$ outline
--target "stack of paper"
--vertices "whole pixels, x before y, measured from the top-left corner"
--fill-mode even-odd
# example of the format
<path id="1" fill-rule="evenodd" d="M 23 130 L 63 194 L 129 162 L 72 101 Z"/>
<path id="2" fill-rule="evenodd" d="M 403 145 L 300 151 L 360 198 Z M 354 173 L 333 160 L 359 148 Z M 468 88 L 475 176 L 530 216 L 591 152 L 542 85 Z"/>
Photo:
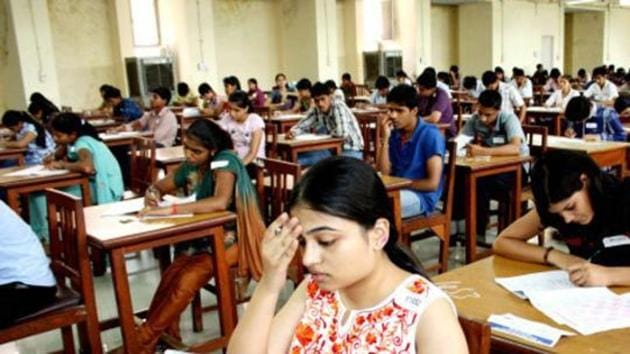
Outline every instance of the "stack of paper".
<path id="1" fill-rule="evenodd" d="M 37 165 L 35 166 L 29 167 L 5 174 L 4 176 L 15 177 L 44 177 L 49 176 L 60 175 L 68 173 L 70 171 L 63 169 L 56 169 L 54 170 L 45 168 L 43 165 Z"/>
<path id="2" fill-rule="evenodd" d="M 561 337 L 575 335 L 574 333 L 561 330 L 539 322 L 527 320 L 512 314 L 507 313 L 502 315 L 491 315 L 488 319 L 490 326 L 493 331 L 504 333 L 537 344 L 544 346 L 551 347 L 555 346 Z"/>
<path id="3" fill-rule="evenodd" d="M 517 296 L 523 299 L 528 299 L 529 292 L 547 291 L 561 289 L 568 289 L 579 288 L 571 282 L 566 271 L 558 270 L 555 271 L 551 271 L 528 274 L 520 276 L 501 278 L 495 278 L 496 282 Z"/>
<path id="4" fill-rule="evenodd" d="M 307 141 L 322 140 L 327 139 L 332 137 L 330 135 L 326 135 L 312 134 L 308 133 L 306 134 L 302 134 L 295 137 L 296 142 L 297 141 Z"/>

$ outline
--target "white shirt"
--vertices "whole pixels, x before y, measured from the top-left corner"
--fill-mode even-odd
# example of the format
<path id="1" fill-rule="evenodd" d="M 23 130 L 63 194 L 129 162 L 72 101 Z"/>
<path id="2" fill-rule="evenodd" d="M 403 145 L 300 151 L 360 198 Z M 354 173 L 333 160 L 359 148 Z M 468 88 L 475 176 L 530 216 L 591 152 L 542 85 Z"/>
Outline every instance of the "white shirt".
<path id="1" fill-rule="evenodd" d="M 258 114 L 250 113 L 246 119 L 246 120 L 240 123 L 236 121 L 229 115 L 224 116 L 216 123 L 230 134 L 236 152 L 240 159 L 244 159 L 250 151 L 253 138 L 255 131 L 263 131 L 263 136 L 260 142 L 256 156 L 258 158 L 265 158 L 265 139 L 264 134 L 265 124 L 263 119 Z"/>
<path id="2" fill-rule="evenodd" d="M 613 100 L 619 96 L 618 89 L 617 91 L 617 86 L 608 80 L 606 80 L 602 89 L 596 82 L 589 86 L 589 87 L 584 93 L 584 97 L 591 98 L 597 101 Z"/>
<path id="3" fill-rule="evenodd" d="M 564 111 L 568 103 L 571 99 L 575 97 L 580 96 L 579 92 L 573 89 L 571 89 L 568 94 L 564 97 L 561 90 L 554 91 L 544 104 L 544 106 L 549 107 L 560 107 Z"/>
<path id="4" fill-rule="evenodd" d="M 437 83 L 437 87 L 440 88 L 446 92 L 450 100 L 451 98 L 452 100 L 452 95 L 450 91 L 450 87 L 446 84 L 441 81 L 438 80 Z"/>
<path id="5" fill-rule="evenodd" d="M 528 78 L 526 78 L 525 81 L 522 86 L 519 87 L 517 81 L 516 83 L 516 79 L 513 79 L 510 84 L 514 86 L 518 91 L 523 99 L 528 99 L 533 97 L 533 86 L 531 80 Z"/>
<path id="6" fill-rule="evenodd" d="M 479 98 L 480 94 L 485 90 L 485 88 L 481 81 L 482 80 L 476 80 L 476 86 L 474 89 L 468 90 L 467 91 L 469 96 L 476 98 Z"/>
<path id="7" fill-rule="evenodd" d="M 524 101 L 517 89 L 512 85 L 506 84 L 500 81 L 498 91 L 502 97 L 502 103 L 501 110 L 505 112 L 514 112 L 514 109 L 524 106 Z"/>

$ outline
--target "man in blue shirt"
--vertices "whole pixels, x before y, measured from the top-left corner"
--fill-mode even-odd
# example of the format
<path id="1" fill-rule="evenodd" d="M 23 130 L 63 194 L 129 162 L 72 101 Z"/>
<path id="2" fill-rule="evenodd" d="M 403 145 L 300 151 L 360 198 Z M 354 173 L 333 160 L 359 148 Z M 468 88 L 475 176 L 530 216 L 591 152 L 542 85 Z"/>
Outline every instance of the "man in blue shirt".
<path id="1" fill-rule="evenodd" d="M 582 138 L 593 137 L 597 140 L 608 140 L 625 142 L 627 135 L 619 118 L 619 114 L 614 109 L 599 105 L 596 105 L 584 96 L 579 96 L 571 99 L 567 105 L 565 112 L 565 116 L 568 121 L 568 126 L 564 134 L 570 138 L 577 137 Z"/>
<path id="2" fill-rule="evenodd" d="M 4 202 L 0 201 L 0 229 L 2 233 L 0 240 L 0 328 L 10 326 L 16 319 L 37 311 L 55 300 L 56 289 L 55 280 L 49 266 L 49 259 L 45 256 L 42 246 L 37 237 L 28 225 L 14 212 Z"/>
<path id="3" fill-rule="evenodd" d="M 103 97 L 113 108 L 113 113 L 114 117 L 122 117 L 126 123 L 139 119 L 144 113 L 140 106 L 132 100 L 128 98 L 123 99 L 120 90 L 114 87 L 108 87 L 104 89 Z"/>
<path id="4" fill-rule="evenodd" d="M 412 179 L 413 183 L 410 188 L 401 190 L 401 209 L 402 218 L 406 218 L 419 215 L 425 215 L 434 211 L 437 203 L 441 197 L 443 185 L 443 161 L 445 153 L 445 141 L 443 136 L 435 125 L 423 122 L 418 116 L 418 94 L 413 87 L 406 85 L 400 85 L 393 88 L 387 96 L 387 104 L 389 112 L 387 117 L 381 117 L 381 145 L 378 158 L 378 169 L 383 174 Z"/>

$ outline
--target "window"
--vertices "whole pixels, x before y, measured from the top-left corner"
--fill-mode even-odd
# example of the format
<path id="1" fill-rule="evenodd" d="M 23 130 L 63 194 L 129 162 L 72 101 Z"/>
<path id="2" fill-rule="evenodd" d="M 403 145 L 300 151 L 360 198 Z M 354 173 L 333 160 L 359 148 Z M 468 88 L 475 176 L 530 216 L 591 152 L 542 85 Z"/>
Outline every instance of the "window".
<path id="1" fill-rule="evenodd" d="M 160 36 L 156 0 L 130 0 L 134 46 L 139 47 L 147 47 L 160 45 Z"/>

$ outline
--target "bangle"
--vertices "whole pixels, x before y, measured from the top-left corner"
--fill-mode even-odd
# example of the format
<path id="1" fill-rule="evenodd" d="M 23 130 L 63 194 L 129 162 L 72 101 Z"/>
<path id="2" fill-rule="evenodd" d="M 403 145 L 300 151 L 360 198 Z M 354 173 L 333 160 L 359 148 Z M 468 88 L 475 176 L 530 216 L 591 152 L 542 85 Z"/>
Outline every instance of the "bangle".
<path id="1" fill-rule="evenodd" d="M 549 265 L 551 265 L 548 260 L 549 255 L 554 248 L 552 247 L 547 247 L 544 254 L 543 259 L 543 263 Z"/>
<path id="2" fill-rule="evenodd" d="M 177 204 L 172 204 L 171 209 L 171 214 L 177 214 Z"/>

